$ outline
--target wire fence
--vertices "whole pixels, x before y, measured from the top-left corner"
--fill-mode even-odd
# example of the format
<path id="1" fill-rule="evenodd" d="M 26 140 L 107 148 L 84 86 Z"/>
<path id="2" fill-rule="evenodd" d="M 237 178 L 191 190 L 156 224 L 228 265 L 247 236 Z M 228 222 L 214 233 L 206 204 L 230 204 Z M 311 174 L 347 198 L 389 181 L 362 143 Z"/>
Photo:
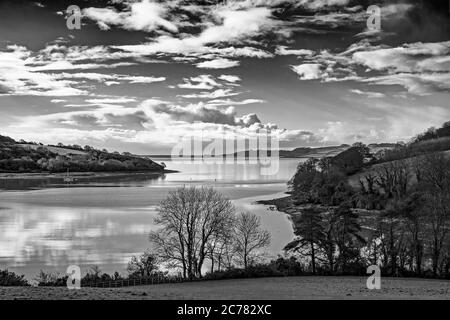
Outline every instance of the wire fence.
<path id="1" fill-rule="evenodd" d="M 158 276 L 156 277 L 149 277 L 130 279 L 124 279 L 107 281 L 99 282 L 92 282 L 81 285 L 84 287 L 112 288 L 123 287 L 137 286 L 148 285 L 152 285 L 170 283 L 180 283 L 185 281 L 181 276 L 171 277 L 162 277 Z"/>

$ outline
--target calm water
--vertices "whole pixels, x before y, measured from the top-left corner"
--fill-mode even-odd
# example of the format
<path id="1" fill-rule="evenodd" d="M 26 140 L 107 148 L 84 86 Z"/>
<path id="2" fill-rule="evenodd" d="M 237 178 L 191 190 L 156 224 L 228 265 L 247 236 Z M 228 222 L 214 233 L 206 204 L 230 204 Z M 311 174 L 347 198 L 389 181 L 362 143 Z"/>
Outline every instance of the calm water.
<path id="1" fill-rule="evenodd" d="M 93 179 L 89 181 L 76 182 L 68 187 L 56 179 L 35 181 L 0 180 L 0 262 L 0 269 L 5 268 L 25 274 L 29 278 L 33 278 L 40 269 L 50 271 L 65 272 L 67 265 L 78 264 L 85 272 L 90 266 L 97 265 L 105 272 L 118 271 L 125 274 L 126 265 L 132 255 L 141 254 L 149 245 L 147 238 L 148 232 L 155 229 L 153 220 L 156 215 L 156 205 L 172 190 L 178 186 L 191 184 L 212 185 L 233 201 L 237 209 L 252 211 L 261 217 L 263 226 L 272 233 L 272 243 L 267 253 L 273 256 L 281 252 L 282 247 L 292 238 L 292 229 L 289 221 L 283 213 L 269 211 L 265 206 L 253 204 L 257 200 L 274 198 L 286 190 L 286 183 L 294 173 L 299 160 L 289 159 L 280 159 L 280 171 L 274 176 L 262 176 L 259 164 L 192 164 L 174 163 L 167 159 L 159 159 L 166 163 L 168 169 L 178 170 L 181 172 L 154 176 Z"/>

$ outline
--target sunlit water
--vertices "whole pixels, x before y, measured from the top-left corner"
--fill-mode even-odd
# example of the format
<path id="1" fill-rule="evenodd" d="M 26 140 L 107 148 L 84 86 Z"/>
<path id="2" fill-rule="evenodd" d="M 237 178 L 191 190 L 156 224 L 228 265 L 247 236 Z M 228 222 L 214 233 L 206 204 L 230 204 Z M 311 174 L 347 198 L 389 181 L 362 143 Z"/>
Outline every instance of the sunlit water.
<path id="1" fill-rule="evenodd" d="M 272 243 L 266 254 L 273 256 L 281 252 L 284 245 L 292 239 L 292 227 L 286 215 L 275 211 L 270 211 L 266 206 L 254 204 L 255 200 L 268 199 L 281 195 L 286 189 L 286 183 L 293 174 L 299 161 L 292 159 L 281 159 L 278 173 L 271 176 L 261 175 L 261 166 L 256 164 L 196 164 L 174 163 L 166 159 L 159 159 L 165 162 L 168 169 L 180 170 L 180 173 L 169 173 L 162 176 L 152 176 L 94 179 L 87 181 L 79 181 L 67 186 L 58 180 L 30 181 L 4 180 L 0 181 L 0 229 L 0 269 L 6 268 L 24 274 L 31 279 L 41 270 L 64 273 L 68 265 L 77 264 L 85 271 L 95 264 L 105 272 L 119 271 L 124 274 L 130 257 L 141 253 L 149 247 L 147 236 L 150 231 L 155 229 L 153 220 L 157 213 L 156 209 L 159 202 L 166 197 L 168 192 L 181 185 L 212 185 L 234 202 L 238 210 L 248 210 L 261 216 L 263 227 L 271 231 Z"/>

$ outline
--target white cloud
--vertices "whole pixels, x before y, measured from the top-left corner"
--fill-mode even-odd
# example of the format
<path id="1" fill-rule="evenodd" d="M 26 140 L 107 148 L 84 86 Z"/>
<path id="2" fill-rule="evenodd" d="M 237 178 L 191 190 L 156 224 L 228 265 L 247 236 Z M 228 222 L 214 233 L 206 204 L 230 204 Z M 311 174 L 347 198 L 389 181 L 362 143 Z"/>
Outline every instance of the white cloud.
<path id="1" fill-rule="evenodd" d="M 218 79 L 226 81 L 231 83 L 235 83 L 241 81 L 241 78 L 239 76 L 231 75 L 222 75 L 218 77 Z"/>
<path id="2" fill-rule="evenodd" d="M 306 56 L 311 55 L 315 52 L 314 51 L 305 49 L 289 49 L 288 47 L 284 46 L 278 46 L 275 52 L 275 54 L 280 55 L 289 55 Z"/>
<path id="3" fill-rule="evenodd" d="M 67 96 L 87 94 L 87 92 L 73 87 L 75 83 L 71 81 L 57 79 L 57 77 L 45 73 L 37 72 L 32 68 L 28 66 L 28 62 L 32 53 L 24 47 L 16 46 L 8 46 L 6 51 L 0 51 L 0 88 L 3 88 L 0 94 L 25 95 L 56 96 Z"/>
<path id="4" fill-rule="evenodd" d="M 356 81 L 380 85 L 399 85 L 407 89 L 409 93 L 420 95 L 427 95 L 437 91 L 450 91 L 450 41 L 433 43 L 424 43 L 420 42 L 407 44 L 398 47 L 374 46 L 366 39 L 352 45 L 343 52 L 339 53 L 333 53 L 327 50 L 306 58 L 304 64 L 292 67 L 293 71 L 300 75 L 300 79 L 305 80 L 319 79 L 324 82 L 343 81 Z M 361 66 L 367 69 L 361 71 Z M 374 94 L 368 95 L 375 98 Z"/>
<path id="5" fill-rule="evenodd" d="M 375 92 L 362 91 L 358 89 L 351 89 L 350 92 L 360 95 L 363 95 L 368 97 L 369 98 L 381 98 L 386 96 L 383 93 Z"/>
<path id="6" fill-rule="evenodd" d="M 115 98 L 105 98 L 91 99 L 87 99 L 86 102 L 94 104 L 113 104 L 128 103 L 137 101 L 133 98 L 117 97 Z"/>
<path id="7" fill-rule="evenodd" d="M 52 62 L 42 66 L 28 67 L 32 71 L 51 71 L 64 70 L 91 69 L 110 68 L 114 68 L 127 66 L 136 65 L 136 63 L 126 62 L 122 62 L 110 64 L 87 63 L 81 64 L 74 64 L 69 61 L 55 61 L 57 62 Z"/>
<path id="8" fill-rule="evenodd" d="M 217 90 L 210 92 L 203 92 L 196 94 L 180 95 L 180 97 L 187 98 L 208 99 L 214 99 L 224 97 L 239 95 L 241 93 L 239 92 L 234 92 L 230 89 L 217 89 Z"/>
<path id="9" fill-rule="evenodd" d="M 219 99 L 214 99 L 216 100 L 212 100 L 208 101 L 208 105 L 221 106 L 230 106 L 243 105 L 259 103 L 265 103 L 265 101 L 260 99 L 247 99 L 240 101 L 235 101 L 228 99 L 223 100 Z"/>
<path id="10" fill-rule="evenodd" d="M 112 24 L 127 30 L 135 30 L 149 32 L 162 28 L 172 32 L 178 32 L 178 27 L 167 19 L 168 11 L 166 7 L 161 3 L 148 0 L 142 0 L 144 1 L 129 3 L 127 11 L 119 12 L 112 8 L 87 8 L 83 10 L 83 15 L 88 18 L 97 22 L 97 23 L 102 30 L 108 30 Z"/>
<path id="11" fill-rule="evenodd" d="M 81 73 L 62 73 L 53 75 L 57 78 L 66 79 L 83 79 L 100 82 L 103 82 L 108 85 L 112 83 L 115 84 L 120 84 L 119 80 L 120 81 L 126 81 L 131 84 L 141 83 L 146 84 L 165 81 L 167 79 L 164 77 L 136 76 L 127 75 L 119 74 L 110 74 L 90 73 Z"/>
<path id="12" fill-rule="evenodd" d="M 21 117 L 20 122 L 5 128 L 5 132 L 14 136 L 16 132 L 33 132 L 33 138 L 48 143 L 56 141 L 62 141 L 66 143 L 93 143 L 101 146 L 104 141 L 116 141 L 129 144 L 136 143 L 140 144 L 165 145 L 169 148 L 171 144 L 179 142 L 182 137 L 192 136 L 213 138 L 231 134 L 240 137 L 254 136 L 261 129 L 269 129 L 283 141 L 293 143 L 308 143 L 319 140 L 313 133 L 297 130 L 280 129 L 274 124 L 261 122 L 255 113 L 238 116 L 234 107 L 221 107 L 202 103 L 190 104 L 185 106 L 175 105 L 160 100 L 150 99 L 139 104 L 135 107 L 123 107 L 118 105 L 102 104 L 93 104 L 94 109 L 62 112 L 46 115 Z M 93 100 L 93 102 L 119 102 L 105 99 Z M 46 128 L 45 133 L 40 134 L 42 126 Z M 29 139 L 30 135 L 24 134 L 22 138 Z M 246 102 L 257 102 L 250 99 Z"/>
<path id="13" fill-rule="evenodd" d="M 192 77 L 188 79 L 184 79 L 185 83 L 181 84 L 178 84 L 178 88 L 187 89 L 193 89 L 208 90 L 212 89 L 216 87 L 221 87 L 222 85 L 215 80 L 213 78 L 211 75 L 200 75 L 196 77 Z"/>
<path id="14" fill-rule="evenodd" d="M 271 9 L 264 7 L 252 7 L 239 10 L 234 10 L 230 9 L 225 6 L 210 6 L 208 14 L 204 16 L 206 28 L 198 34 L 181 35 L 177 38 L 169 35 L 162 35 L 158 37 L 152 42 L 135 45 L 127 45 L 115 46 L 114 48 L 129 52 L 134 55 L 144 56 L 159 53 L 176 54 L 185 56 L 203 54 L 201 55 L 210 54 L 226 57 L 248 56 L 262 58 L 272 57 L 273 55 L 262 50 L 250 47 L 234 48 L 236 47 L 219 48 L 209 47 L 212 45 L 224 43 L 231 44 L 239 44 L 256 36 L 264 34 L 269 31 L 274 29 L 278 24 L 272 17 L 272 13 Z"/>
<path id="15" fill-rule="evenodd" d="M 321 9 L 325 7 L 338 6 L 345 6 L 349 4 L 350 0 L 297 0 L 297 5 L 313 10 Z"/>
<path id="16" fill-rule="evenodd" d="M 117 79 L 119 80 L 124 80 L 128 81 L 133 84 L 140 83 L 144 83 L 142 84 L 148 83 L 161 82 L 166 80 L 166 78 L 164 77 L 157 77 L 139 76 L 122 76 Z"/>
<path id="17" fill-rule="evenodd" d="M 420 43 L 405 44 L 404 46 L 393 48 L 383 48 L 366 51 L 361 51 L 353 53 L 352 59 L 357 63 L 364 65 L 375 70 L 390 70 L 396 72 L 418 72 L 441 71 L 450 72 L 450 41 L 438 43 Z"/>
<path id="18" fill-rule="evenodd" d="M 219 58 L 213 60 L 201 62 L 202 63 L 198 63 L 195 65 L 199 68 L 212 69 L 223 69 L 235 67 L 239 65 L 241 63 L 238 61 L 221 58 Z"/>
<path id="19" fill-rule="evenodd" d="M 421 73 L 417 74 L 413 73 L 397 73 L 399 74 L 394 74 L 379 76 L 369 77 L 365 79 L 361 79 L 360 81 L 378 85 L 397 85 L 405 87 L 408 91 L 410 93 L 417 95 L 430 95 L 434 92 L 443 91 L 450 91 L 450 73 Z"/>
<path id="20" fill-rule="evenodd" d="M 303 64 L 295 66 L 292 66 L 292 70 L 298 74 L 300 79 L 303 80 L 310 80 L 319 79 L 321 76 L 321 66 L 322 65 L 318 64 L 306 63 L 308 64 Z"/>

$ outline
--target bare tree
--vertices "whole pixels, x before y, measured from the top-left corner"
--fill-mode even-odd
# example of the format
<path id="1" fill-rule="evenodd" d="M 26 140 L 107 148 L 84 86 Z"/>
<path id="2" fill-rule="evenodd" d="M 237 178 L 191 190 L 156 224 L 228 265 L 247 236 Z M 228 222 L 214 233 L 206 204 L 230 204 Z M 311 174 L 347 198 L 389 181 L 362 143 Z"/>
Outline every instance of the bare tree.
<path id="1" fill-rule="evenodd" d="M 238 215 L 234 232 L 234 240 L 236 252 L 236 255 L 239 261 L 244 267 L 246 269 L 253 263 L 256 253 L 260 250 L 270 245 L 271 240 L 270 233 L 266 230 L 262 230 L 261 225 L 260 218 L 254 214 L 247 212 L 243 212 Z"/>
<path id="2" fill-rule="evenodd" d="M 144 277 L 149 277 L 154 273 L 158 271 L 158 264 L 157 257 L 153 254 L 149 252 L 143 252 L 145 253 L 138 257 L 137 256 L 133 256 L 128 264 L 127 269 L 130 275 Z"/>
<path id="3" fill-rule="evenodd" d="M 168 197 L 160 203 L 159 212 L 155 222 L 161 228 L 157 231 L 151 233 L 149 238 L 161 259 L 170 265 L 182 268 L 184 277 L 191 279 L 202 276 L 202 268 L 211 248 L 212 243 L 214 239 L 223 235 L 232 224 L 235 210 L 231 202 L 212 188 L 183 187 L 169 193 Z"/>
<path id="4" fill-rule="evenodd" d="M 381 165 L 377 170 L 377 178 L 376 183 L 379 188 L 382 189 L 387 198 L 393 198 L 398 199 L 406 196 L 411 179 L 409 165 L 406 160 L 400 160 L 394 161 Z"/>
<path id="5" fill-rule="evenodd" d="M 426 206 L 428 209 L 428 224 L 431 231 L 431 239 L 430 243 L 433 275 L 436 276 L 441 262 L 443 249 L 448 241 L 450 233 L 450 161 L 442 154 L 436 153 L 425 156 L 423 163 L 423 169 L 421 174 L 426 194 L 427 201 Z"/>
<path id="6" fill-rule="evenodd" d="M 230 269 L 233 264 L 233 260 L 234 252 L 232 234 L 232 229 L 230 228 L 227 232 L 220 236 L 213 239 L 209 245 L 208 256 L 210 260 L 211 264 L 210 272 L 212 273 L 216 270 L 221 271 L 225 266 L 225 269 Z"/>

